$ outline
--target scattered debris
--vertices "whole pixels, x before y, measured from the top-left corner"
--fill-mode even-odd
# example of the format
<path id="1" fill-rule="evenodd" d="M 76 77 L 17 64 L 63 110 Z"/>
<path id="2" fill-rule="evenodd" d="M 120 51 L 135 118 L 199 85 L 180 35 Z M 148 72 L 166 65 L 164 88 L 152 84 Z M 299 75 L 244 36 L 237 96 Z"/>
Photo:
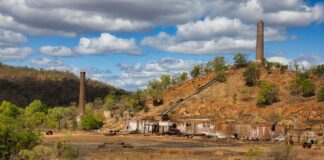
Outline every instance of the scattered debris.
<path id="1" fill-rule="evenodd" d="M 122 147 L 125 148 L 133 148 L 133 145 L 129 144 L 123 144 Z"/>
<path id="2" fill-rule="evenodd" d="M 119 134 L 119 130 L 110 130 L 109 132 L 105 133 L 105 136 L 112 136 L 117 135 L 118 132 Z"/>
<path id="3" fill-rule="evenodd" d="M 53 135 L 53 131 L 49 130 L 46 132 L 46 135 Z"/>
<path id="4" fill-rule="evenodd" d="M 96 147 L 99 148 L 104 148 L 110 145 L 118 145 L 122 147 L 123 148 L 131 148 L 135 147 L 131 144 L 130 144 L 123 142 L 118 142 L 112 143 L 114 142 L 106 142 L 102 144 L 100 144 Z"/>

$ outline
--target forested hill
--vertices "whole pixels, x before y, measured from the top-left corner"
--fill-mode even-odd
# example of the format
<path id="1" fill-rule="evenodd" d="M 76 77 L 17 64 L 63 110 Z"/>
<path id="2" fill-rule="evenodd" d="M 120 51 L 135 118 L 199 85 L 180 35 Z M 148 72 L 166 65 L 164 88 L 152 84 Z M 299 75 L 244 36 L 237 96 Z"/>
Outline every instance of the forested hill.
<path id="1" fill-rule="evenodd" d="M 48 106 L 51 107 L 61 105 L 68 105 L 74 102 L 78 103 L 79 89 L 79 78 L 75 75 L 71 73 L 67 72 L 43 70 L 38 70 L 30 68 L 16 67 L 0 64 L 0 101 L 7 100 L 19 106 L 24 107 L 36 99 L 40 100 Z M 114 87 L 98 81 L 87 79 L 86 84 L 86 101 L 89 102 L 94 101 L 95 98 L 104 98 L 108 94 L 114 90 L 117 96 L 127 94 L 129 93 L 125 91 Z"/>

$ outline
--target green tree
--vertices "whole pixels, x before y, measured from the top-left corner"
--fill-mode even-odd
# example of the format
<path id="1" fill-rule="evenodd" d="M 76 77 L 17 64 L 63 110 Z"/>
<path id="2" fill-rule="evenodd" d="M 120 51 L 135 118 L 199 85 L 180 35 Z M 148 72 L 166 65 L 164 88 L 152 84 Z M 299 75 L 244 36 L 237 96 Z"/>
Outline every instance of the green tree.
<path id="1" fill-rule="evenodd" d="M 272 104 L 279 101 L 279 88 L 275 85 L 269 82 L 262 82 L 260 85 L 260 90 L 257 95 L 257 106 L 271 105 Z"/>
<path id="2" fill-rule="evenodd" d="M 265 67 L 268 73 L 268 74 L 272 74 L 272 71 L 271 71 L 273 67 L 274 65 L 275 67 L 275 63 L 267 61 L 265 61 Z"/>
<path id="3" fill-rule="evenodd" d="M 48 115 L 47 116 L 49 121 L 53 123 L 52 124 L 54 123 L 57 128 L 58 126 L 59 131 L 61 129 L 61 125 L 62 121 L 65 116 L 65 109 L 62 107 L 54 107 L 53 109 L 49 109 L 48 111 Z"/>
<path id="4" fill-rule="evenodd" d="M 146 105 L 146 96 L 145 92 L 139 89 L 137 91 L 133 93 L 130 97 L 126 98 L 127 97 L 123 98 L 122 97 L 122 102 L 123 104 L 127 104 L 130 108 L 129 107 L 130 111 L 134 112 L 138 112 L 144 109 L 145 109 Z"/>
<path id="5" fill-rule="evenodd" d="M 213 71 L 216 72 L 224 70 L 228 69 L 227 68 L 225 59 L 222 55 L 221 57 L 216 57 L 213 62 Z"/>
<path id="6" fill-rule="evenodd" d="M 182 72 L 179 77 L 179 82 L 183 82 L 189 79 L 188 74 L 187 72 Z"/>
<path id="7" fill-rule="evenodd" d="M 25 109 L 25 113 L 28 115 L 31 115 L 38 112 L 42 112 L 46 114 L 47 114 L 48 110 L 47 106 L 44 104 L 39 100 L 34 100 L 33 102 L 28 105 Z"/>
<path id="8" fill-rule="evenodd" d="M 8 160 L 12 158 L 10 157 L 18 154 L 20 150 L 27 149 L 32 149 L 32 148 L 40 143 L 40 135 L 39 131 L 32 128 L 30 126 L 26 127 L 27 125 L 24 119 L 11 117 L 0 114 L 0 159 Z"/>
<path id="9" fill-rule="evenodd" d="M 209 73 L 213 71 L 213 61 L 209 61 L 209 63 L 208 61 L 204 68 L 204 72 L 207 73 Z"/>
<path id="10" fill-rule="evenodd" d="M 0 106 L 0 114 L 4 114 L 3 115 L 15 118 L 23 112 L 24 111 L 15 105 L 9 102 L 4 100 Z"/>
<path id="11" fill-rule="evenodd" d="M 240 53 L 239 53 L 235 55 L 233 59 L 234 61 L 234 67 L 237 68 L 246 67 L 247 65 L 247 59 L 245 55 Z"/>
<path id="12" fill-rule="evenodd" d="M 324 85 L 322 85 L 319 90 L 317 94 L 317 98 L 319 102 L 324 101 Z"/>
<path id="13" fill-rule="evenodd" d="M 303 80 L 301 84 L 302 94 L 304 97 L 308 97 L 316 95 L 315 94 L 315 87 L 314 83 L 310 80 L 308 79 L 304 79 L 306 80 Z"/>
<path id="14" fill-rule="evenodd" d="M 280 65 L 280 70 L 281 74 L 284 74 L 288 69 L 288 65 Z"/>
<path id="15" fill-rule="evenodd" d="M 195 65 L 191 71 L 190 74 L 192 78 L 195 78 L 201 75 L 201 65 Z"/>
<path id="16" fill-rule="evenodd" d="M 40 128 L 45 127 L 47 120 L 47 115 L 43 112 L 36 112 L 34 113 L 29 115 L 25 115 L 24 118 L 28 127 L 36 128 Z"/>
<path id="17" fill-rule="evenodd" d="M 46 123 L 47 118 L 46 114 L 48 113 L 48 108 L 39 100 L 34 100 L 33 102 L 28 105 L 25 109 L 24 116 L 24 118 L 29 127 L 36 128 L 44 127 L 44 126 Z"/>
<path id="18" fill-rule="evenodd" d="M 297 73 L 294 79 L 293 79 L 288 82 L 290 94 L 293 95 L 298 95 L 302 94 L 305 97 L 307 97 L 315 95 L 315 86 L 311 80 L 309 80 L 309 74 L 306 72 L 302 73 Z"/>
<path id="19" fill-rule="evenodd" d="M 221 57 L 217 57 L 213 60 L 208 62 L 205 67 L 204 69 L 205 73 L 214 72 L 216 72 L 222 70 L 227 69 L 225 58 L 222 55 Z"/>
<path id="20" fill-rule="evenodd" d="M 311 70 L 311 72 L 315 75 L 319 77 L 323 77 L 324 75 L 324 64 L 319 64 L 321 65 L 314 66 Z"/>
<path id="21" fill-rule="evenodd" d="M 227 80 L 226 75 L 226 71 L 224 70 L 220 70 L 216 72 L 215 73 L 215 77 L 217 81 L 221 82 L 225 82 Z"/>
<path id="22" fill-rule="evenodd" d="M 104 107 L 107 109 L 111 111 L 115 109 L 114 107 L 115 107 L 117 101 L 117 97 L 115 92 L 113 91 L 111 91 L 104 99 Z"/>
<path id="23" fill-rule="evenodd" d="M 93 130 L 100 129 L 103 125 L 103 120 L 98 116 L 92 113 L 89 113 L 85 115 L 81 118 L 81 126 L 83 130 Z"/>
<path id="24" fill-rule="evenodd" d="M 170 75 L 164 75 L 166 74 L 160 76 L 162 77 L 160 77 L 162 88 L 165 89 L 171 84 L 171 80 Z"/>
<path id="25" fill-rule="evenodd" d="M 255 64 L 250 64 L 252 65 L 249 65 L 243 73 L 243 75 L 245 79 L 245 84 L 248 86 L 254 86 L 258 81 L 260 77 L 260 71 Z"/>
<path id="26" fill-rule="evenodd" d="M 147 93 L 154 98 L 157 98 L 163 90 L 163 87 L 161 82 L 157 80 L 153 80 L 149 81 L 149 83 L 147 89 Z"/>

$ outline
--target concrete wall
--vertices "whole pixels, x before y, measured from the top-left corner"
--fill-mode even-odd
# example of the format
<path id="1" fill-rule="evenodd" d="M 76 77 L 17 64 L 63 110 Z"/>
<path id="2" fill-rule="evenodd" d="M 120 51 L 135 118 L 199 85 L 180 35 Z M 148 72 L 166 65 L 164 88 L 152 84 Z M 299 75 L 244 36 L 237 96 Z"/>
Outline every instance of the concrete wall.
<path id="1" fill-rule="evenodd" d="M 126 132 L 131 132 L 139 130 L 138 129 L 138 122 L 135 120 L 126 120 L 125 128 Z"/>
<path id="2" fill-rule="evenodd" d="M 238 134 L 239 137 L 242 137 L 252 139 L 271 139 L 271 125 L 263 124 L 236 124 L 235 127 L 233 135 L 234 134 Z"/>
<path id="3" fill-rule="evenodd" d="M 183 122 L 177 123 L 177 129 L 179 129 L 181 133 L 192 134 L 203 134 L 220 138 L 231 137 L 235 134 L 242 138 L 251 139 L 271 139 L 272 135 L 275 133 L 271 131 L 271 125 L 267 124 L 245 124 L 225 123 L 221 123 L 205 121 L 201 122 L 187 121 Z M 169 121 L 165 122 L 160 122 L 149 120 L 142 120 L 138 121 L 134 120 L 128 120 L 126 125 L 126 129 L 128 132 L 137 130 L 140 133 L 151 133 L 154 125 L 159 125 L 159 133 L 167 132 L 174 122 Z M 278 133 L 283 133 L 285 128 L 278 126 L 280 127 L 276 127 Z"/>
<path id="4" fill-rule="evenodd" d="M 205 122 L 182 122 L 178 127 L 178 128 L 182 133 L 193 134 L 202 134 L 219 137 L 220 138 L 231 137 L 235 134 L 236 134 L 240 137 L 245 137 L 251 139 L 270 139 L 271 137 L 271 125 L 265 124 L 241 124 L 227 123 Z"/>

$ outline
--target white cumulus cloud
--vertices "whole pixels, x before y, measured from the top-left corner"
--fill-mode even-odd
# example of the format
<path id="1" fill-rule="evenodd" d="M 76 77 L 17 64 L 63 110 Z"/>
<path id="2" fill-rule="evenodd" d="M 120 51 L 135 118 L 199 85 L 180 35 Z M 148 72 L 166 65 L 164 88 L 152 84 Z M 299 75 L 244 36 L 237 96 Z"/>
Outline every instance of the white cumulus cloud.
<path id="1" fill-rule="evenodd" d="M 163 58 L 153 61 L 151 61 L 145 64 L 139 63 L 132 64 L 130 63 L 121 63 L 117 65 L 121 70 L 121 74 L 117 75 L 105 74 L 97 74 L 96 79 L 99 80 L 104 81 L 115 86 L 130 90 L 135 90 L 138 88 L 144 89 L 147 85 L 150 80 L 155 79 L 159 79 L 162 74 L 174 75 L 175 74 L 186 71 L 187 72 L 191 70 L 194 65 L 204 63 L 200 61 L 186 60 L 167 57 Z"/>
<path id="2" fill-rule="evenodd" d="M 293 64 L 296 63 L 302 68 L 307 69 L 315 65 L 322 64 L 324 64 L 324 59 L 319 56 L 315 55 L 308 55 L 306 56 L 302 54 L 295 59 L 290 59 L 286 57 L 282 56 L 275 56 L 268 58 L 267 57 L 267 61 L 272 62 L 278 62 L 282 64 L 288 65 L 292 67 Z"/>
<path id="3" fill-rule="evenodd" d="M 70 48 L 63 46 L 44 46 L 40 48 L 40 50 L 43 54 L 51 56 L 72 56 L 74 54 L 71 48 Z"/>
<path id="4" fill-rule="evenodd" d="M 20 44 L 26 43 L 27 41 L 27 39 L 23 34 L 3 29 L 0 28 L 0 46 L 8 46 L 6 47 L 10 46 L 13 47 L 11 46 L 16 46 Z"/>
<path id="5" fill-rule="evenodd" d="M 136 43 L 135 39 L 129 39 L 119 38 L 112 35 L 108 33 L 103 33 L 97 38 L 81 38 L 78 46 L 74 49 L 76 53 L 83 54 L 103 54 L 101 53 L 108 54 L 121 53 L 132 54 L 136 55 L 141 54 L 141 50 L 140 49 L 136 44 Z"/>
<path id="6" fill-rule="evenodd" d="M 23 48 L 0 48 L 0 60 L 3 61 L 10 61 L 23 60 L 27 59 L 32 53 L 34 51 L 30 48 L 27 47 Z"/>

